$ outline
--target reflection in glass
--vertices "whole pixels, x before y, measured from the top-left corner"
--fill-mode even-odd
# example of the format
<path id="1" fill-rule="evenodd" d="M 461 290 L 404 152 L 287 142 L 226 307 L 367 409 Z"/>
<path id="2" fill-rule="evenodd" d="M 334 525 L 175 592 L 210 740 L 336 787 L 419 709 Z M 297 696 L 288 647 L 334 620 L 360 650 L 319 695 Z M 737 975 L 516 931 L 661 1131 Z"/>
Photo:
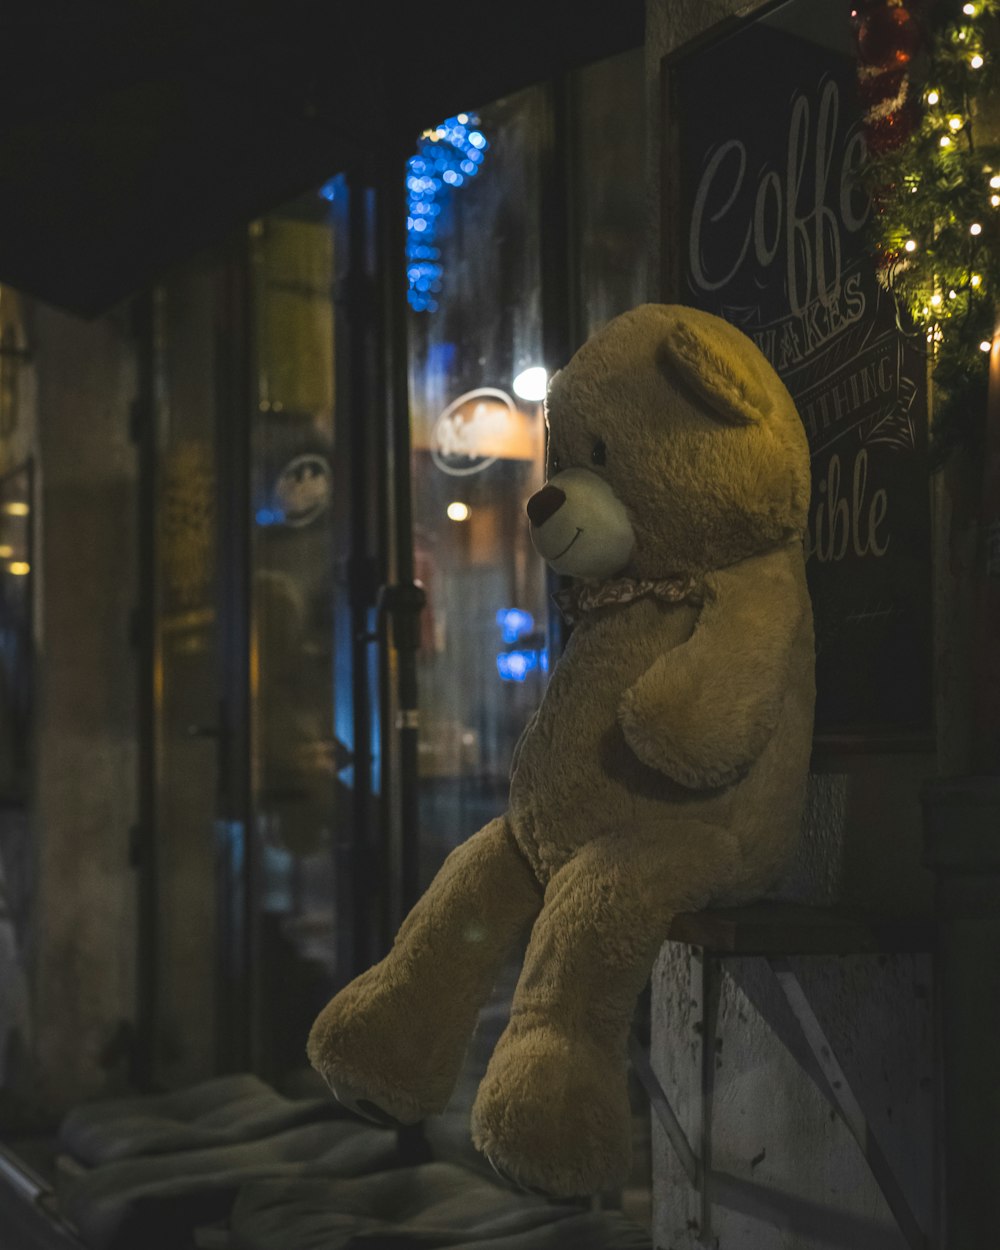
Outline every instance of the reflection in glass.
<path id="1" fill-rule="evenodd" d="M 252 231 L 257 402 L 251 424 L 252 696 L 254 809 L 257 840 L 257 993 L 262 1015 L 257 1023 L 261 1069 L 269 1075 L 303 1066 L 303 1042 L 313 1017 L 326 1000 L 336 964 L 333 850 L 338 753 L 333 733 L 333 598 L 334 240 L 329 208 L 337 187 L 328 183 L 323 193 L 306 196 L 261 220 Z"/>

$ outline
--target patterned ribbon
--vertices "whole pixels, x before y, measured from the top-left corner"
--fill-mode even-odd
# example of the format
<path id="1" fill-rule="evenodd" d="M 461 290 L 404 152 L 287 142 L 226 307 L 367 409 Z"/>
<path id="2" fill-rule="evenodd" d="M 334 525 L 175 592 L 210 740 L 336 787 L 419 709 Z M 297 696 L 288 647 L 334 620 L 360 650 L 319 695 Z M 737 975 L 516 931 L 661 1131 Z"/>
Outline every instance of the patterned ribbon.
<path id="1" fill-rule="evenodd" d="M 554 594 L 553 599 L 567 623 L 572 625 L 589 612 L 597 608 L 627 604 L 647 595 L 672 603 L 688 601 L 697 603 L 701 601 L 703 589 L 699 580 L 693 576 L 677 575 L 660 579 L 638 579 L 623 577 L 597 584 L 582 582 Z"/>

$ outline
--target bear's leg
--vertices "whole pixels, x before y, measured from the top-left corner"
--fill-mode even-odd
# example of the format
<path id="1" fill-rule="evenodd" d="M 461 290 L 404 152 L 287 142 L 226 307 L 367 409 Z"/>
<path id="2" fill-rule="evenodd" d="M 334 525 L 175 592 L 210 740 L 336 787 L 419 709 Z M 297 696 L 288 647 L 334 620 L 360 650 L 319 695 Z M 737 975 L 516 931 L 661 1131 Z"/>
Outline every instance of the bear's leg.
<path id="1" fill-rule="evenodd" d="M 515 843 L 506 817 L 501 816 L 454 850 L 401 926 L 389 955 L 341 990 L 314 1021 L 307 1047 L 308 1058 L 344 1103 L 374 1118 L 412 1123 L 444 1108 L 455 1084 L 478 1011 L 487 998 L 511 950 L 537 914 L 542 902 L 542 889 Z"/>
<path id="2" fill-rule="evenodd" d="M 692 821 L 600 837 L 585 845 L 552 878 L 546 890 L 544 906 L 534 926 L 506 1028 L 497 1045 L 473 1108 L 473 1140 L 499 1171 L 523 1185 L 560 1197 L 576 1197 L 621 1185 L 629 1172 L 631 1127 L 627 1083 L 627 1040 L 634 1007 L 676 912 L 700 908 L 738 878 L 740 855 L 735 840 L 723 829 Z"/>

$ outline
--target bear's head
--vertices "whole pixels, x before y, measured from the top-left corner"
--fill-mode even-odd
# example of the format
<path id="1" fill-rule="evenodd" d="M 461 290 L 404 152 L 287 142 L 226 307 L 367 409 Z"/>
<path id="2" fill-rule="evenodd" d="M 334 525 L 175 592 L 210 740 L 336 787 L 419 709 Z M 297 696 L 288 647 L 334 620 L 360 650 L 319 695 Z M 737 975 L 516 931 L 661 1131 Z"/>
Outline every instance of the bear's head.
<path id="1" fill-rule="evenodd" d="M 551 380 L 546 404 L 549 433 L 547 484 L 528 501 L 532 543 L 557 573 L 599 581 L 622 573 L 653 578 L 720 568 L 804 534 L 810 491 L 809 450 L 804 430 L 789 393 L 769 363 L 747 336 L 716 316 L 682 306 L 646 304 L 621 315 L 595 334 Z"/>

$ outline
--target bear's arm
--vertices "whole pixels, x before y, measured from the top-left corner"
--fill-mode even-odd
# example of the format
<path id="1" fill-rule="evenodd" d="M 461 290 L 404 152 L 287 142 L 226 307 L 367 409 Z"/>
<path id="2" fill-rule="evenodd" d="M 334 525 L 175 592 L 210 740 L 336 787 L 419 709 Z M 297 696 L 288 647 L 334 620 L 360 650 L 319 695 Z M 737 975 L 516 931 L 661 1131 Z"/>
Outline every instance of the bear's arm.
<path id="1" fill-rule="evenodd" d="M 792 648 L 801 625 L 807 600 L 800 557 L 786 551 L 755 558 L 711 575 L 707 582 L 709 594 L 690 640 L 660 656 L 623 696 L 618 715 L 628 745 L 643 762 L 688 787 L 701 789 L 729 784 L 744 774 L 763 749 L 775 727 L 785 691 Z"/>

